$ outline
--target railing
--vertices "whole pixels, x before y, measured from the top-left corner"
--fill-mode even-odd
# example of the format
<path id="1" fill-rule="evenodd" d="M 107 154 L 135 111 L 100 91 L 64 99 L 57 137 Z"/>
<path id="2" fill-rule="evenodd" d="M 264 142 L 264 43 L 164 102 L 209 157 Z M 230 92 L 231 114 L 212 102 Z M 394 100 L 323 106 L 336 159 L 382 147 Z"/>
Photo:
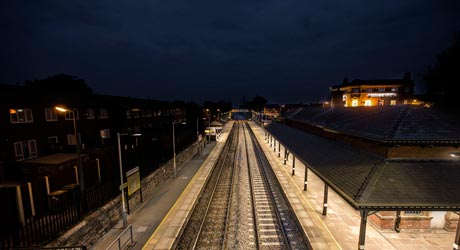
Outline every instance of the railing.
<path id="1" fill-rule="evenodd" d="M 123 230 L 120 234 L 106 249 L 107 250 L 117 249 L 119 250 L 126 249 L 124 248 L 131 245 L 134 243 L 133 238 L 132 225 L 130 224 L 127 228 Z M 112 247 L 116 246 L 119 248 L 114 248 Z M 127 234 L 129 231 L 129 235 Z"/>
<path id="2" fill-rule="evenodd" d="M 63 195 L 58 197 L 48 196 L 48 209 L 47 214 L 25 219 L 24 224 L 16 228 L 12 226 L 10 231 L 3 229 L 0 233 L 0 249 L 17 249 L 32 246 L 36 249 L 49 243 L 68 229 L 79 222 L 82 217 L 89 212 L 99 207 L 117 194 L 113 187 L 112 183 L 107 182 L 88 189 L 84 191 L 83 200 L 78 189 L 76 192 L 67 192 Z"/>
<path id="3" fill-rule="evenodd" d="M 27 247 L 21 248 L 11 248 L 8 250 L 87 250 L 87 247 L 85 246 L 71 246 L 67 247 Z"/>

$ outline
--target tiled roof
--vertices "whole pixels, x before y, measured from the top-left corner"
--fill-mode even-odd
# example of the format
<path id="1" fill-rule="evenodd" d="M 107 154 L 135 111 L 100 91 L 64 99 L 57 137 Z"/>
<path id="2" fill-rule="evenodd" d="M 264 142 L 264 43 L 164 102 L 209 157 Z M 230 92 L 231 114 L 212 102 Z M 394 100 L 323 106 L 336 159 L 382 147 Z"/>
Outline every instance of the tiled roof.
<path id="1" fill-rule="evenodd" d="M 459 118 L 444 114 L 434 109 L 411 105 L 402 105 L 398 106 L 370 107 L 343 108 L 335 109 L 305 109 L 301 112 L 297 113 L 292 119 L 313 125 L 325 127 L 336 131 L 379 140 L 460 140 L 460 122 Z"/>
<path id="2" fill-rule="evenodd" d="M 460 210 L 460 190 L 457 185 L 460 174 L 460 161 L 398 161 L 387 162 L 384 158 L 358 150 L 343 143 L 309 134 L 293 128 L 277 123 L 272 123 L 266 129 L 293 153 L 323 180 L 353 206 L 358 209 L 362 208 L 383 210 L 388 209 L 394 210 L 407 208 L 416 209 L 427 209 Z"/>

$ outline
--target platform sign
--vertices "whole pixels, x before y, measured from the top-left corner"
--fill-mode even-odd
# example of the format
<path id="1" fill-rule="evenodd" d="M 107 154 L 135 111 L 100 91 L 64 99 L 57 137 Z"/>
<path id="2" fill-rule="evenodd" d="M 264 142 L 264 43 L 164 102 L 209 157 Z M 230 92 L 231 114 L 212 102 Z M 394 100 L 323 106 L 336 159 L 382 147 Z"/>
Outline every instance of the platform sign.
<path id="1" fill-rule="evenodd" d="M 126 172 L 128 187 L 128 195 L 130 195 L 134 193 L 138 190 L 140 189 L 141 185 L 140 178 L 139 167 L 136 167 Z"/>

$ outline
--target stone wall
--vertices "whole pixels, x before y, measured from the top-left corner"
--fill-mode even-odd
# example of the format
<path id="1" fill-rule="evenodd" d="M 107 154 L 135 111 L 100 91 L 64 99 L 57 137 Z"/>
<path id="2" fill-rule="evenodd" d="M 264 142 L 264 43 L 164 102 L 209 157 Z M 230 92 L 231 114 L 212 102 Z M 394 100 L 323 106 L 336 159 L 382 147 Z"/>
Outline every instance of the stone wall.
<path id="1" fill-rule="evenodd" d="M 119 195 L 105 205 L 87 216 L 78 224 L 66 232 L 57 239 L 48 245 L 48 247 L 67 246 L 74 246 L 79 245 L 90 246 L 94 244 L 112 228 L 121 218 L 121 199 Z M 172 177 L 174 173 L 173 165 L 173 161 L 170 160 L 150 175 L 143 178 L 141 182 L 142 193 L 144 202 L 148 200 L 157 187 Z M 195 143 L 177 155 L 176 160 L 177 173 L 185 165 L 182 163 L 189 161 L 197 152 L 203 148 L 203 140 L 200 144 Z M 132 212 L 141 205 L 140 198 L 140 192 L 137 192 L 128 198 L 131 212 Z"/>

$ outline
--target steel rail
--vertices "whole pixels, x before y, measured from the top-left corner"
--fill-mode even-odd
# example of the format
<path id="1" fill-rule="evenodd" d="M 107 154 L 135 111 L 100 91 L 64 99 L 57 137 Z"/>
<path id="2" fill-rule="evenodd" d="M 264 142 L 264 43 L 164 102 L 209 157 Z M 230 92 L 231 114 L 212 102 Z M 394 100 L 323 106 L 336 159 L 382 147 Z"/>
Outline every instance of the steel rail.
<path id="1" fill-rule="evenodd" d="M 208 215 L 209 210 L 216 194 L 216 191 L 220 181 L 223 171 L 225 165 L 224 163 L 228 160 L 228 156 L 231 150 L 230 150 L 235 136 L 234 133 L 234 128 L 232 128 L 232 132 L 231 133 L 232 135 L 227 142 L 228 147 L 225 147 L 225 152 L 224 150 L 225 155 L 222 158 L 222 162 L 219 163 L 220 167 L 216 182 L 212 190 L 210 198 L 206 207 L 204 215 L 199 227 L 197 235 L 193 243 L 192 248 L 194 250 L 196 249 L 199 241 L 202 234 L 203 228 Z"/>
<path id="2" fill-rule="evenodd" d="M 261 154 L 263 154 L 263 152 L 260 147 L 255 137 L 255 136 L 254 132 L 250 129 L 248 123 L 244 123 L 250 132 L 251 138 L 253 145 L 253 147 L 257 162 L 258 162 L 259 168 L 262 171 L 261 175 L 264 180 L 267 185 L 268 183 L 268 191 L 269 197 L 271 201 L 275 208 L 273 209 L 275 213 L 278 223 L 282 232 L 283 239 L 286 246 L 288 250 L 292 249 L 286 230 L 276 205 L 276 200 L 275 200 L 273 192 L 271 188 L 270 182 L 268 179 L 268 174 L 265 170 L 266 166 L 267 165 L 263 163 Z"/>

